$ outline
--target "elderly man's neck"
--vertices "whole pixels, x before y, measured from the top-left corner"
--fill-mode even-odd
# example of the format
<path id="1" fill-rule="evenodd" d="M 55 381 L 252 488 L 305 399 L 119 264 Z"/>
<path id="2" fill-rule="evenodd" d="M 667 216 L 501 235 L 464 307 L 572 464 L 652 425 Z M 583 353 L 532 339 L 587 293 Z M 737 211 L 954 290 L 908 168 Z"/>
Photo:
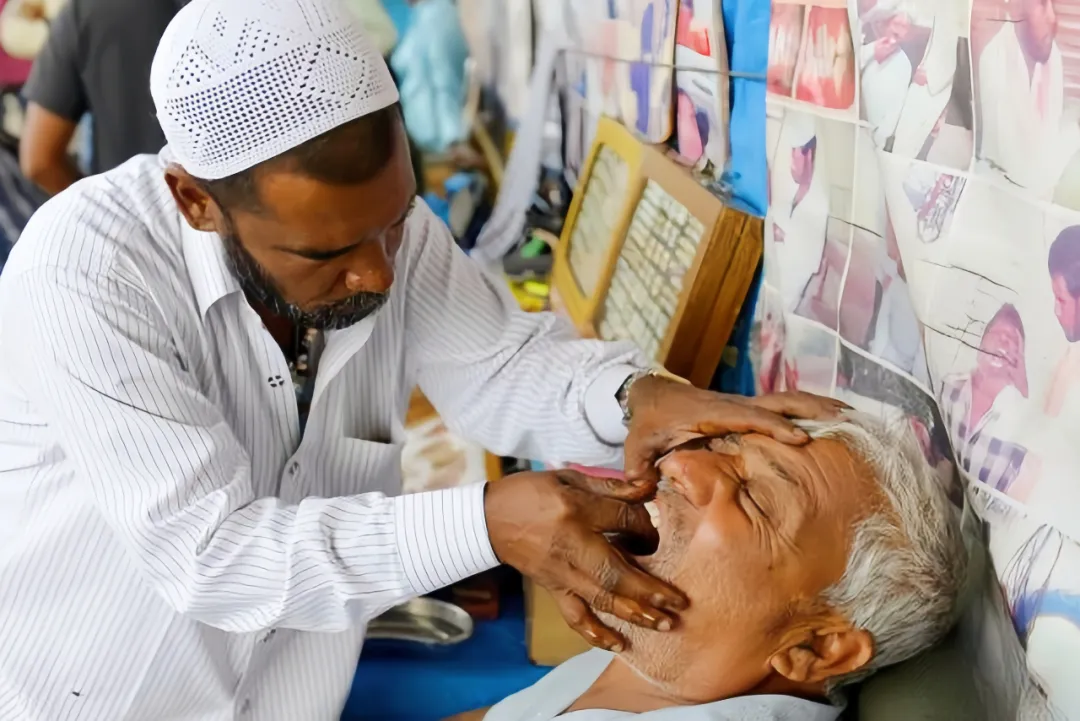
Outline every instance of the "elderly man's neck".
<path id="1" fill-rule="evenodd" d="M 776 674 L 770 674 L 754 687 L 746 689 L 723 689 L 724 683 L 720 679 L 713 689 L 688 689 L 666 688 L 650 680 L 635 670 L 621 658 L 615 658 L 596 682 L 565 712 L 593 709 L 600 709 L 633 713 L 644 713 L 671 707 L 700 705 L 746 695 L 779 695 L 792 696 L 823 702 L 825 697 L 824 687 L 820 684 L 808 685 L 796 684 Z"/>

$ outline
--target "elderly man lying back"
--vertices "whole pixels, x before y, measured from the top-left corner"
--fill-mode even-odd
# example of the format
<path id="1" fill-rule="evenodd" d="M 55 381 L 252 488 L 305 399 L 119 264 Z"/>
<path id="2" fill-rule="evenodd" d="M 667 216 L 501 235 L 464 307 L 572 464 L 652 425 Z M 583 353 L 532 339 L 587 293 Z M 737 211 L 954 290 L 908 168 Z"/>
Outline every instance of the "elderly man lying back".
<path id="1" fill-rule="evenodd" d="M 637 558 L 642 567 L 686 592 L 691 602 L 672 633 L 646 631 L 606 617 L 629 641 L 620 655 L 594 650 L 566 662 L 536 684 L 489 709 L 459 716 L 456 721 L 544 721 L 558 717 L 567 721 L 606 721 L 639 714 L 659 720 L 760 721 L 834 721 L 841 713 L 841 687 L 908 658 L 936 643 L 948 631 L 965 574 L 966 556 L 957 513 L 925 461 L 907 425 L 894 429 L 852 412 L 839 421 L 799 422 L 814 440 L 802 447 L 787 446 L 760 435 L 744 435 L 682 446 L 659 462 L 663 479 L 651 511 L 660 541 L 654 554 Z"/>

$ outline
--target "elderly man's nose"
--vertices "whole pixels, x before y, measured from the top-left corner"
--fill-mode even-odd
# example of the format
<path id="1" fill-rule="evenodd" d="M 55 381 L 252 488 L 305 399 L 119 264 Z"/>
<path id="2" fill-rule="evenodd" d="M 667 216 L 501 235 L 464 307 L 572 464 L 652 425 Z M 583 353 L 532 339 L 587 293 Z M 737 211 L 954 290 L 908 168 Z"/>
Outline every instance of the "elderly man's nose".
<path id="1" fill-rule="evenodd" d="M 662 475 L 666 478 L 695 506 L 705 506 L 710 502 L 717 480 L 723 473 L 721 456 L 706 449 L 676 451 L 670 454 L 661 462 L 659 469 Z"/>

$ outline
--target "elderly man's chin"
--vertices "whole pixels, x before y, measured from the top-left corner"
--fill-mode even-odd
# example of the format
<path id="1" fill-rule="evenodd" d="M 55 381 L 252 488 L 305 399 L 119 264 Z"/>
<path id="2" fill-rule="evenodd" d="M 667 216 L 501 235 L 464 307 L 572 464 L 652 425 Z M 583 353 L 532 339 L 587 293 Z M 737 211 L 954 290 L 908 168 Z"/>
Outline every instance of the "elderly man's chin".
<path id="1" fill-rule="evenodd" d="M 599 614 L 602 621 L 625 638 L 628 644 L 619 656 L 640 674 L 662 687 L 678 677 L 680 634 L 678 626 L 673 631 L 663 632 L 644 629 L 608 614 Z M 662 487 L 650 511 L 658 533 L 659 541 L 654 552 L 647 555 L 633 555 L 634 562 L 655 577 L 678 586 L 681 567 L 692 534 L 683 522 L 678 510 L 680 503 L 688 503 L 680 494 Z"/>

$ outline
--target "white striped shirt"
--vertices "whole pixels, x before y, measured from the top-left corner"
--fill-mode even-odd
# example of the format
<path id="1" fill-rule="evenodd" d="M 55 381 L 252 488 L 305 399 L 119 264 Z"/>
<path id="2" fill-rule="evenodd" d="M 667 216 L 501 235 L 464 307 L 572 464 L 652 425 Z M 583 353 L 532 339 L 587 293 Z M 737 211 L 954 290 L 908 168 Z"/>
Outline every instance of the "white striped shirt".
<path id="1" fill-rule="evenodd" d="M 348 692 L 368 620 L 391 606 L 496 565 L 487 535 L 482 485 L 398 498 L 404 415 L 411 390 L 418 384 L 450 426 L 500 454 L 601 464 L 619 463 L 624 432 L 614 393 L 625 377 L 646 362 L 632 346 L 580 340 L 553 315 L 520 313 L 510 295 L 456 248 L 447 230 L 422 203 L 409 219 L 390 300 L 375 317 L 327 336 L 305 434 L 299 432 L 296 400 L 284 357 L 226 267 L 220 238 L 188 229 L 166 188 L 160 159 L 144 155 L 103 176 L 87 179 L 48 203 L 30 222 L 0 282 L 0 721 L 336 720 Z"/>

